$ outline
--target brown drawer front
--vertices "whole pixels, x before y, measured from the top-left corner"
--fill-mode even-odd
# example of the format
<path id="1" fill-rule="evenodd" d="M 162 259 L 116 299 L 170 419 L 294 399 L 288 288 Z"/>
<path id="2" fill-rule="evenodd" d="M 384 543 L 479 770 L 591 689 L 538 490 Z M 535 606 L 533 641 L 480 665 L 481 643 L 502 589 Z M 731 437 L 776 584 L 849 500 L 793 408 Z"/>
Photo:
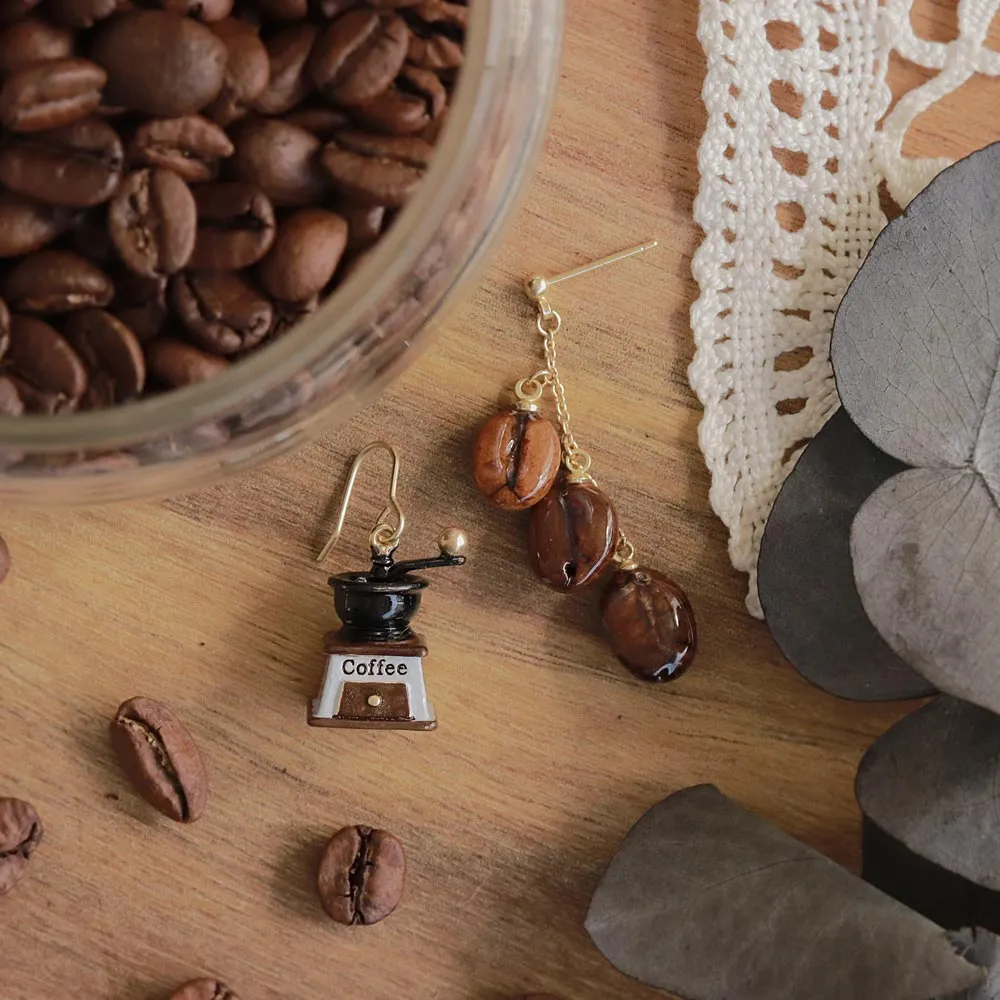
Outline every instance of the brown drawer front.
<path id="1" fill-rule="evenodd" d="M 338 717 L 347 719 L 404 721 L 411 719 L 406 683 L 370 683 L 344 682 L 338 713 Z M 381 703 L 374 705 L 370 704 L 369 699 L 376 695 Z"/>

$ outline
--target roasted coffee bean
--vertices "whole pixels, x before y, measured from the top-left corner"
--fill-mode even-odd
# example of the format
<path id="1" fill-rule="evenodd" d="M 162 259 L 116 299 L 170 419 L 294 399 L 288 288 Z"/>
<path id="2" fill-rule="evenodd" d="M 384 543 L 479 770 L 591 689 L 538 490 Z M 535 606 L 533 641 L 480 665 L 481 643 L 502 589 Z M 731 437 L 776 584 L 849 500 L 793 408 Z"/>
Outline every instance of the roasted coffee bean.
<path id="1" fill-rule="evenodd" d="M 322 203 L 330 191 L 330 179 L 319 159 L 321 145 L 317 137 L 303 129 L 279 120 L 262 118 L 247 121 L 240 129 L 235 141 L 236 151 L 231 161 L 233 173 L 239 179 L 253 184 L 265 193 L 275 206 L 301 206 Z"/>
<path id="2" fill-rule="evenodd" d="M 91 49 L 91 58 L 106 69 L 108 76 L 104 97 L 109 104 L 159 117 L 174 118 L 198 112 L 218 96 L 224 81 L 227 50 L 222 40 L 205 25 L 167 11 L 148 10 L 125 13 L 98 27 Z"/>
<path id="3" fill-rule="evenodd" d="M 6 22 L 18 20 L 26 15 L 34 9 L 38 4 L 40 0 L 0 0 L 0 22 Z"/>
<path id="4" fill-rule="evenodd" d="M 167 314 L 166 297 L 167 277 L 162 275 L 151 278 L 124 269 L 114 277 L 116 293 L 112 308 L 115 315 L 133 332 L 140 343 L 145 343 L 161 333 Z"/>
<path id="5" fill-rule="evenodd" d="M 270 67 L 268 52 L 253 26 L 238 18 L 228 18 L 211 26 L 226 47 L 227 55 L 225 75 L 222 89 L 217 97 L 204 111 L 205 115 L 224 127 L 244 117 L 267 87 L 269 81 Z"/>
<path id="6" fill-rule="evenodd" d="M 305 72 L 305 66 L 318 33 L 318 28 L 310 24 L 300 24 L 280 32 L 269 40 L 266 46 L 269 58 L 269 84 L 255 102 L 256 110 L 267 115 L 283 115 L 297 105 L 312 91 L 312 84 Z"/>
<path id="7" fill-rule="evenodd" d="M 11 319 L 9 309 L 4 301 L 0 298 L 0 363 L 2 363 L 4 356 L 9 348 L 10 340 L 10 327 Z"/>
<path id="8" fill-rule="evenodd" d="M 0 373 L 0 416 L 21 416 L 25 411 L 25 406 L 14 380 Z M 4 574 L 2 564 L 6 554 L 0 547 L 0 582 Z"/>
<path id="9" fill-rule="evenodd" d="M 197 217 L 194 199 L 189 188 L 175 172 L 161 168 L 136 171 L 125 179 L 112 200 L 108 212 L 109 232 L 122 259 L 134 272 L 150 277 L 173 274 L 186 266 L 192 254 L 196 235 Z"/>
<path id="10" fill-rule="evenodd" d="M 156 7 L 176 14 L 194 17 L 206 23 L 221 21 L 229 17 L 233 8 L 233 0 L 149 0 L 147 6 Z"/>
<path id="11" fill-rule="evenodd" d="M 496 414 L 481 429 L 475 443 L 473 459 L 473 471 L 475 483 L 480 493 L 497 506 L 509 510 L 526 509 L 540 502 L 553 486 L 561 464 L 561 446 L 558 432 L 549 420 L 530 410 L 515 409 Z"/>
<path id="12" fill-rule="evenodd" d="M 170 291 L 172 306 L 186 328 L 189 336 L 197 345 L 210 352 L 227 355 L 250 349 L 260 343 L 271 329 L 273 318 L 272 304 L 236 273 L 231 271 L 185 271 L 172 278 Z"/>
<path id="13" fill-rule="evenodd" d="M 20 256 L 41 248 L 59 236 L 69 226 L 70 216 L 64 211 L 12 193 L 0 192 L 0 258 Z"/>
<path id="14" fill-rule="evenodd" d="M 190 184 L 214 179 L 218 174 L 221 160 L 232 155 L 234 148 L 226 133 L 215 123 L 197 114 L 171 119 L 154 119 L 146 122 L 137 129 L 129 148 L 129 160 L 133 163 L 169 168 Z"/>
<path id="15" fill-rule="evenodd" d="M 87 400 L 92 408 L 100 408 L 136 398 L 142 393 L 145 383 L 145 361 L 140 343 L 133 332 L 119 319 L 104 310 L 88 309 L 73 314 L 65 325 L 65 337 L 88 368 Z"/>
<path id="16" fill-rule="evenodd" d="M 341 203 L 336 208 L 337 213 L 343 216 L 348 223 L 349 231 L 347 250 L 353 252 L 366 250 L 375 244 L 385 228 L 386 210 L 383 206 L 369 206 Z"/>
<path id="17" fill-rule="evenodd" d="M 30 254 L 19 261 L 0 283 L 3 296 L 14 311 L 47 314 L 57 314 L 94 306 L 103 307 L 109 303 L 114 293 L 113 285 L 109 277 L 84 258 L 72 252 L 44 249 Z"/>
<path id="18" fill-rule="evenodd" d="M 148 344 L 146 348 L 147 367 L 149 374 L 162 384 L 173 388 L 177 388 L 212 379 L 228 370 L 229 364 L 224 358 L 210 354 L 182 341 L 169 338 L 161 338 Z"/>
<path id="19" fill-rule="evenodd" d="M 42 823 L 36 811 L 29 803 L 13 798 L 0 798 L 0 896 L 7 894 L 19 883 L 25 874 L 31 857 L 41 842 L 43 835 Z M 0 547 L 6 555 L 6 546 L 0 539 Z M 5 565 L 0 581 L 7 574 Z M 5 562 L 9 567 L 9 554 Z"/>
<path id="20" fill-rule="evenodd" d="M 63 27 L 85 29 L 90 28 L 99 21 L 109 17 L 119 9 L 119 0 L 45 0 L 42 10 L 47 18 Z"/>
<path id="21" fill-rule="evenodd" d="M 322 163 L 337 190 L 366 204 L 382 205 L 395 208 L 402 207 L 420 184 L 434 149 L 421 138 L 380 136 L 352 130 L 341 130 L 322 150 Z"/>
<path id="22" fill-rule="evenodd" d="M 257 0 L 256 6 L 263 20 L 295 21 L 304 19 L 308 14 L 308 0 Z"/>
<path id="23" fill-rule="evenodd" d="M 609 498 L 590 482 L 571 482 L 563 475 L 532 511 L 529 533 L 529 555 L 533 568 L 539 577 L 552 586 L 561 590 L 575 589 L 593 583 L 611 563 L 617 546 L 618 530 L 617 514 Z"/>
<path id="24" fill-rule="evenodd" d="M 377 923 L 390 915 L 400 902 L 404 889 L 406 865 L 405 853 L 402 843 L 388 831 L 357 826 L 342 829 L 333 835 L 323 853 L 317 880 L 318 895 L 324 910 L 336 922 L 347 925 L 367 925 Z"/>
<path id="25" fill-rule="evenodd" d="M 645 568 L 623 569 L 612 575 L 602 599 L 602 614 L 615 652 L 623 664 L 639 678 L 653 682 L 662 682 L 676 679 L 692 665 L 697 649 L 697 629 L 693 609 L 686 595 L 675 583 L 657 571 Z"/>
<path id="26" fill-rule="evenodd" d="M 109 198 L 119 184 L 123 162 L 123 149 L 115 130 L 99 119 L 87 119 L 61 128 L 25 136 L 9 137 L 0 147 L 0 181 L 10 190 L 49 204 L 73 207 L 83 207 L 101 204 Z"/>
<path id="27" fill-rule="evenodd" d="M 377 12 L 364 8 L 351 10 L 335 19 L 317 40 L 309 61 L 308 71 L 314 84 L 325 96 L 345 107 L 359 106 L 374 99 L 390 86 L 405 62 L 410 36 L 406 23 L 397 14 Z"/>
<path id="28" fill-rule="evenodd" d="M 48 324 L 32 317 L 14 315 L 11 319 L 10 345 L 3 361 L 4 371 L 14 382 L 28 412 L 59 412 L 75 410 L 87 387 L 86 368 L 80 358 L 64 338 Z"/>
<path id="29" fill-rule="evenodd" d="M 194 191 L 198 217 L 198 227 L 195 247 L 190 262 L 191 269 L 239 270 L 254 265 L 263 258 L 273 243 L 276 229 L 274 211 L 268 198 L 253 185 L 241 182 L 222 182 L 198 186 Z"/>
<path id="30" fill-rule="evenodd" d="M 188 982 L 177 990 L 169 1000 L 239 1000 L 237 994 L 225 984 L 215 979 L 202 978 Z"/>
<path id="31" fill-rule="evenodd" d="M 414 135 L 424 131 L 444 113 L 447 103 L 447 92 L 438 75 L 432 71 L 414 66 L 405 66 L 393 85 L 376 98 L 354 109 L 352 113 L 359 122 L 380 132 L 395 135 Z"/>
<path id="32" fill-rule="evenodd" d="M 407 58 L 409 62 L 426 69 L 437 71 L 450 71 L 459 69 L 463 64 L 463 44 L 467 23 L 468 11 L 467 7 L 444 0 L 424 0 L 406 12 L 406 21 L 411 31 Z"/>
<path id="33" fill-rule="evenodd" d="M 74 37 L 71 32 L 36 18 L 25 18 L 6 27 L 0 33 L 0 75 L 7 77 L 36 63 L 44 61 L 65 59 L 73 55 Z"/>
<path id="34" fill-rule="evenodd" d="M 350 120 L 347 114 L 341 110 L 333 107 L 305 107 L 296 109 L 285 117 L 286 122 L 304 129 L 316 136 L 323 141 L 328 141 L 339 130 L 350 124 Z"/>
<path id="35" fill-rule="evenodd" d="M 114 246 L 111 240 L 107 225 L 107 215 L 104 205 L 97 208 L 75 213 L 69 230 L 70 241 L 74 250 L 99 267 L 106 268 L 117 263 Z"/>
<path id="36" fill-rule="evenodd" d="M 169 818 L 182 822 L 194 822 L 203 814 L 207 800 L 208 784 L 205 768 L 196 744 L 178 718 L 165 706 L 149 698 L 137 697 L 124 702 L 118 709 L 110 726 L 112 746 L 135 790 L 143 799 Z"/>
<path id="37" fill-rule="evenodd" d="M 268 335 L 267 341 L 275 339 L 287 332 L 306 317 L 314 313 L 318 307 L 318 295 L 300 302 L 287 302 L 275 299 L 273 303 L 274 317 L 272 328 Z"/>
<path id="38" fill-rule="evenodd" d="M 61 127 L 83 118 L 96 110 L 101 101 L 101 91 L 106 79 L 106 73 L 99 65 L 84 59 L 71 57 L 28 66 L 9 76 L 0 91 L 0 124 L 16 132 L 37 132 Z"/>
<path id="39" fill-rule="evenodd" d="M 334 213 L 319 209 L 301 209 L 280 223 L 274 243 L 259 267 L 259 277 L 265 289 L 276 298 L 287 301 L 303 301 L 322 291 L 333 276 L 346 248 L 348 230 L 347 221 Z"/>

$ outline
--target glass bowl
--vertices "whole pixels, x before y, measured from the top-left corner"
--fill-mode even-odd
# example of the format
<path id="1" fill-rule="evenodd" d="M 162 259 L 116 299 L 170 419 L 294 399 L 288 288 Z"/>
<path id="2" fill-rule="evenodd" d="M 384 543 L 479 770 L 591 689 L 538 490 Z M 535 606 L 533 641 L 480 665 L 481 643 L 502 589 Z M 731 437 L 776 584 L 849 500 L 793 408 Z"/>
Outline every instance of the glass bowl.
<path id="1" fill-rule="evenodd" d="M 194 490 L 295 447 L 322 427 L 347 418 L 412 361 L 460 289 L 474 282 L 485 262 L 487 252 L 509 218 L 539 152 L 557 83 L 564 0 L 471 0 L 464 68 L 430 170 L 416 195 L 383 238 L 321 307 L 273 344 L 238 363 L 217 379 L 104 411 L 46 416 L 0 417 L 0 499 L 41 504 L 78 504 L 150 497 Z"/>

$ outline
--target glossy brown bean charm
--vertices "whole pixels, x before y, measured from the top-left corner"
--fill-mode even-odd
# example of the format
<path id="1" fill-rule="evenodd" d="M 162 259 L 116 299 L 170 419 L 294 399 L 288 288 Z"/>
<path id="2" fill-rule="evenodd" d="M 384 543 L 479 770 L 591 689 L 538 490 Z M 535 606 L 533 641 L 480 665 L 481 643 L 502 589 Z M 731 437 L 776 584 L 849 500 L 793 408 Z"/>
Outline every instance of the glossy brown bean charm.
<path id="1" fill-rule="evenodd" d="M 532 510 L 529 534 L 529 553 L 533 569 L 546 583 L 560 590 L 575 589 L 593 583 L 610 564 L 614 556 L 618 538 L 617 514 L 611 500 L 590 481 L 577 482 L 563 476 Z"/>
<path id="2" fill-rule="evenodd" d="M 652 682 L 663 682 L 677 678 L 691 666 L 697 650 L 697 628 L 693 609 L 687 597 L 678 585 L 659 572 L 646 568 L 620 569 L 610 580 L 602 599 L 602 611 L 613 649 L 623 664 L 639 678 Z"/>
<path id="3" fill-rule="evenodd" d="M 490 502 L 503 509 L 512 510 L 527 509 L 540 502 L 553 486 L 560 467 L 561 447 L 558 432 L 549 420 L 530 410 L 514 409 L 496 414 L 481 429 L 474 445 L 473 470 L 476 487 Z"/>

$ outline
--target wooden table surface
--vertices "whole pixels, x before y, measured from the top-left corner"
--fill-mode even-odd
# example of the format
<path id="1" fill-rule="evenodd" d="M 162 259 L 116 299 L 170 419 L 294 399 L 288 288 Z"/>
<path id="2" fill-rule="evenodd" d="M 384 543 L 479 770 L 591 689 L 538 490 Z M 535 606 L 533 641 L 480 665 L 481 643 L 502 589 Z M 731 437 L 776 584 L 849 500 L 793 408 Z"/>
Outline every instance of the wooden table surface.
<path id="1" fill-rule="evenodd" d="M 592 889 L 627 829 L 651 804 L 685 785 L 707 781 L 845 865 L 858 863 L 859 819 L 851 789 L 856 766 L 867 745 L 908 707 L 842 703 L 808 686 L 781 658 L 763 626 L 744 611 L 745 580 L 728 567 L 724 531 L 707 504 L 708 477 L 695 441 L 700 410 L 684 378 L 690 355 L 691 256 L 699 237 L 690 215 L 697 183 L 696 148 L 704 123 L 695 0 L 571 1 L 561 91 L 546 151 L 526 201 L 483 283 L 424 358 L 374 406 L 317 444 L 241 480 L 167 503 L 65 512 L 6 510 L 0 525 L 16 564 L 0 595 L 0 794 L 30 799 L 43 815 L 47 835 L 22 886 L 0 902 L 0 999 L 161 1000 L 186 978 L 212 972 L 235 984 L 243 1000 L 494 1000 L 527 991 L 553 991 L 570 1000 L 651 1000 L 664 994 L 624 979 L 593 948 L 582 926 Z M 560 347 L 578 434 L 645 559 L 686 586 L 699 615 L 702 643 L 696 668 L 675 685 L 652 689 L 626 676 L 601 638 L 595 595 L 561 596 L 544 590 L 526 568 L 523 521 L 487 509 L 470 486 L 468 459 L 475 427 L 495 409 L 498 391 L 535 365 L 536 338 L 517 290 L 527 270 L 554 271 L 654 234 L 664 249 L 561 290 L 557 301 L 567 320 Z M 427 675 L 441 724 L 434 734 L 309 730 L 304 705 L 317 690 L 322 670 L 321 635 L 335 623 L 331 595 L 311 558 L 352 454 L 383 436 L 396 442 L 404 458 L 401 498 L 410 517 L 405 554 L 430 553 L 441 526 L 462 523 L 470 533 L 473 554 L 466 569 L 437 572 L 419 621 L 431 650 Z M 207 758 L 213 788 L 206 816 L 190 828 L 161 819 L 132 794 L 110 753 L 106 725 L 120 700 L 140 693 L 164 700 L 185 719 Z M 391 828 L 408 846 L 410 873 L 404 905 L 387 923 L 346 930 L 326 921 L 311 888 L 318 850 L 332 830 L 355 823 Z M 908 148 L 957 155 L 996 137 L 996 96 L 977 83 L 965 98 L 919 121 Z M 385 472 L 364 477 L 344 542 L 326 569 L 363 565 L 367 532 L 380 507 Z M 948 36 L 951 0 L 928 1 L 918 13 L 929 33 Z M 894 81 L 920 82 L 916 68 L 896 64 Z"/>

